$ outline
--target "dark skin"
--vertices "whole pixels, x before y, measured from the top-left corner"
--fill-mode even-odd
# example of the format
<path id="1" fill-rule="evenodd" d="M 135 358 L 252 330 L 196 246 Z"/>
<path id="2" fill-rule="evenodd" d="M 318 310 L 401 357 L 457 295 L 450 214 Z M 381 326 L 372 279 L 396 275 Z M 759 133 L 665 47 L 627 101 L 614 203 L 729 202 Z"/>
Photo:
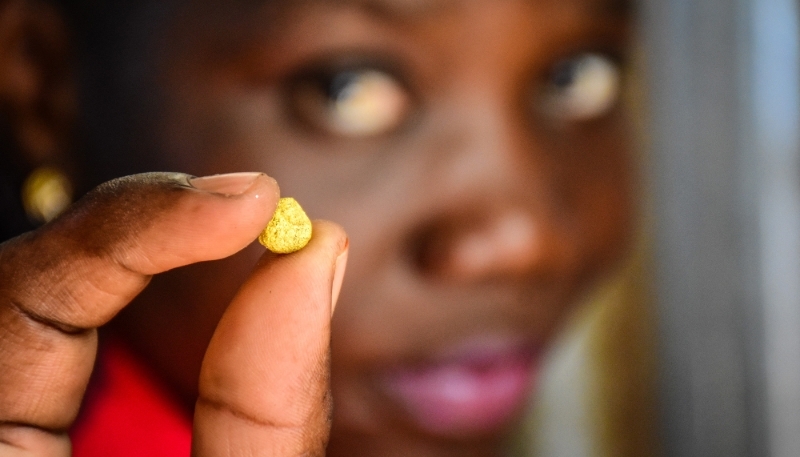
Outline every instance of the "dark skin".
<path id="1" fill-rule="evenodd" d="M 347 231 L 352 253 L 331 331 L 333 418 L 328 455 L 400 456 L 497 455 L 522 409 L 492 427 L 430 430 L 410 416 L 380 381 L 388 369 L 424 363 L 464 341 L 486 338 L 520 341 L 540 355 L 556 336 L 577 297 L 622 255 L 631 221 L 630 178 L 624 120 L 618 104 L 587 115 L 542 110 L 541 101 L 559 63 L 590 52 L 612 59 L 625 50 L 627 17 L 616 3 L 603 0 L 539 1 L 368 1 L 358 2 L 295 2 L 222 15 L 219 4 L 185 5 L 157 36 L 150 80 L 158 83 L 147 98 L 155 100 L 158 114 L 133 127 L 152 150 L 130 169 L 174 169 L 200 176 L 245 170 L 264 170 L 280 182 L 282 194 L 296 197 L 312 216 L 338 221 Z M 190 406 L 196 399 L 201 362 L 220 318 L 258 258 L 262 249 L 253 245 L 227 259 L 184 267 L 159 276 L 112 325 Z M 362 75 L 375 69 L 381 76 L 376 83 L 397 114 L 383 124 L 347 130 L 327 120 L 334 115 L 320 99 L 317 77 L 347 70 Z"/>

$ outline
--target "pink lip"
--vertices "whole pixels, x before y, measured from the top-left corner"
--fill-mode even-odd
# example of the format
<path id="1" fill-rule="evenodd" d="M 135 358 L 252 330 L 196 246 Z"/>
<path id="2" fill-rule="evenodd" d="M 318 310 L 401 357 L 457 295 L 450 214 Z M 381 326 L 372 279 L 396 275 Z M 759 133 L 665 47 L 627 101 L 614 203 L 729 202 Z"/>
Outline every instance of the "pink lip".
<path id="1" fill-rule="evenodd" d="M 456 435 L 492 432 L 501 428 L 515 418 L 524 407 L 533 386 L 537 364 L 536 351 L 523 345 L 511 343 L 484 342 L 465 345 L 434 361 L 409 367 L 402 367 L 390 372 L 385 380 L 389 392 L 421 428 L 435 434 Z"/>

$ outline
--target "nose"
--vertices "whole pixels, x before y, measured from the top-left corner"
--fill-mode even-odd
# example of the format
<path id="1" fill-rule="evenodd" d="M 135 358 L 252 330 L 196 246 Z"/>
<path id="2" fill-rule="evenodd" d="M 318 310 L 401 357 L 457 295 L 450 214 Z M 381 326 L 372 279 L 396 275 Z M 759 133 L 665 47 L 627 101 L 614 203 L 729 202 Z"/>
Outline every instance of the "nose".
<path id="1" fill-rule="evenodd" d="M 486 221 L 477 227 L 454 234 L 454 241 L 450 248 L 448 266 L 450 276 L 469 278 L 477 278 L 489 276 L 493 273 L 520 274 L 531 268 L 543 248 L 538 245 L 541 240 L 536 221 L 527 212 L 520 208 L 510 208 L 489 216 Z"/>
<path id="2" fill-rule="evenodd" d="M 569 226 L 569 214 L 558 191 L 560 180 L 558 168 L 534 136 L 532 129 L 520 117 L 484 105 L 462 110 L 439 129 L 437 145 L 441 150 L 428 156 L 437 158 L 427 164 L 427 183 L 436 183 L 425 187 L 429 194 L 422 197 L 428 204 L 413 239 L 416 264 L 421 273 L 433 277 L 462 281 L 475 281 L 523 276 L 557 274 L 574 264 L 578 241 Z"/>

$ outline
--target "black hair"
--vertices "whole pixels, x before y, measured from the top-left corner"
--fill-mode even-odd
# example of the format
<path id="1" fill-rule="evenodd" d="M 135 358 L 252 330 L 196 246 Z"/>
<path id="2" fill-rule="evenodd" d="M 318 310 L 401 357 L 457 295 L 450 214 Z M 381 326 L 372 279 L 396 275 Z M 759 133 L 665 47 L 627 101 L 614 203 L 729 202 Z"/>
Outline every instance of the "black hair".
<path id="1" fill-rule="evenodd" d="M 119 0 L 111 1 L 89 0 L 53 0 L 65 19 L 73 46 L 74 75 L 78 91 L 78 113 L 75 152 L 82 175 L 78 192 L 86 191 L 104 181 L 123 175 L 149 171 L 145 164 L 150 162 L 148 154 L 155 154 L 154 148 L 148 147 L 151 120 L 158 109 L 155 105 L 157 87 L 154 83 L 157 45 L 163 26 L 176 2 L 168 0 Z"/>

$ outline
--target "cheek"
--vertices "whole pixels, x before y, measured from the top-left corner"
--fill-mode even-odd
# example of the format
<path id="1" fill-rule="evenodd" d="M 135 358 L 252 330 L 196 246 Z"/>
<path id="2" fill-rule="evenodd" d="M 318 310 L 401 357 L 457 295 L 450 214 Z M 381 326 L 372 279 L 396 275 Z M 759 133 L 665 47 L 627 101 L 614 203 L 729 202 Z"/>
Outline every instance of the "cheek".
<path id="1" fill-rule="evenodd" d="M 589 151 L 589 157 L 584 157 L 580 167 L 576 167 L 570 186 L 574 199 L 578 223 L 581 227 L 587 245 L 585 249 L 589 258 L 588 264 L 598 267 L 603 267 L 615 261 L 623 255 L 632 232 L 635 210 L 634 198 L 635 180 L 635 169 L 624 128 L 620 125 L 612 125 L 611 127 L 585 137 L 584 150 Z"/>
<path id="2" fill-rule="evenodd" d="M 271 175 L 265 153 L 276 143 L 269 135 L 269 125 L 274 122 L 271 96 L 264 91 L 247 91 L 233 90 L 229 83 L 215 85 L 210 81 L 195 78 L 174 83 L 168 87 L 163 109 L 164 113 L 162 121 L 153 128 L 157 133 L 163 163 L 173 169 L 200 176 L 212 174 L 247 171 L 264 171 Z"/>

